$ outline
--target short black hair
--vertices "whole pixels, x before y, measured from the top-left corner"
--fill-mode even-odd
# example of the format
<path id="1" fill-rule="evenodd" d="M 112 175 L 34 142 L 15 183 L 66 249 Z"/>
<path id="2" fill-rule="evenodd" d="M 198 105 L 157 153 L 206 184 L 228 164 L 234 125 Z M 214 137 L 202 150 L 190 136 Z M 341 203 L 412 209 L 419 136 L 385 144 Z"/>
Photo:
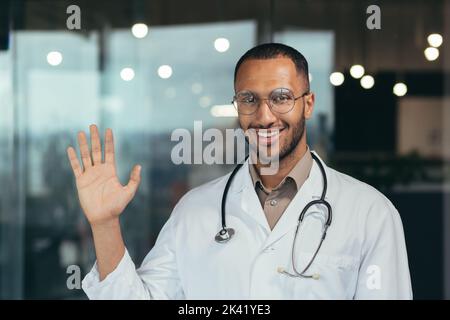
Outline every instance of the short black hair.
<path id="1" fill-rule="evenodd" d="M 299 75 L 303 76 L 306 81 L 307 87 L 309 91 L 309 78 L 308 63 L 305 57 L 297 50 L 287 45 L 279 43 L 265 43 L 254 47 L 247 51 L 238 61 L 235 67 L 234 76 L 234 82 L 236 81 L 236 77 L 239 69 L 243 62 L 247 60 L 254 59 L 273 59 L 279 57 L 286 57 L 291 59 L 295 65 Z"/>

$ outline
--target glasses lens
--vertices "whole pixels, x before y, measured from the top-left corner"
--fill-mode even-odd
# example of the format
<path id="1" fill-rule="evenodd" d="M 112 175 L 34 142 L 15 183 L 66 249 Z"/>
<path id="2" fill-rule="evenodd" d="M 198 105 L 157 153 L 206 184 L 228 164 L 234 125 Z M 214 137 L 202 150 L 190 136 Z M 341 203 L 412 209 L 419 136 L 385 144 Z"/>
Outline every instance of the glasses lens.
<path id="1" fill-rule="evenodd" d="M 276 112 L 283 113 L 289 112 L 293 106 L 295 101 L 293 93 L 290 90 L 281 88 L 279 89 L 275 89 L 270 95 L 270 102 L 272 107 Z"/>
<path id="2" fill-rule="evenodd" d="M 279 113 L 286 113 L 290 111 L 293 107 L 295 103 L 295 98 L 293 93 L 288 89 L 283 88 L 279 88 L 272 91 L 269 96 L 269 102 L 272 110 Z M 244 91 L 238 93 L 234 98 L 233 103 L 239 114 L 253 114 L 257 109 L 259 105 L 260 99 L 251 92 Z"/>
<path id="3" fill-rule="evenodd" d="M 258 100 L 252 93 L 248 92 L 240 92 L 242 93 L 238 93 L 235 97 L 234 104 L 239 114 L 251 114 L 255 112 L 258 107 Z"/>

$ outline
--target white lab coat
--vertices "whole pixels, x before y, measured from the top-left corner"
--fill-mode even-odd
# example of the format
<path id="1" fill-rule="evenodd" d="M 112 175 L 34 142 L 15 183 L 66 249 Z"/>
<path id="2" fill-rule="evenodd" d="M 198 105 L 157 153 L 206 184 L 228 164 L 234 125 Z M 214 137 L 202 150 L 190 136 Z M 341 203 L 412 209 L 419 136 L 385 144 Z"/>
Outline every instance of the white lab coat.
<path id="1" fill-rule="evenodd" d="M 309 176 L 274 228 L 270 229 L 251 180 L 247 161 L 236 175 L 230 188 L 226 206 L 227 226 L 236 229 L 236 234 L 228 243 L 220 244 L 213 239 L 221 227 L 220 214 L 221 197 L 229 174 L 191 190 L 178 203 L 160 233 L 156 243 L 137 270 L 127 251 L 116 269 L 100 282 L 96 264 L 82 281 L 82 286 L 89 299 L 334 299 L 412 299 L 412 293 L 407 255 L 402 224 L 399 214 L 389 200 L 374 188 L 324 165 L 328 180 L 327 198 L 333 209 L 333 219 L 325 240 L 308 273 L 320 273 L 320 279 L 291 278 L 278 272 L 279 266 L 291 272 L 291 248 L 299 214 L 307 202 L 319 198 L 322 191 L 322 177 L 318 165 L 314 162 Z M 308 212 L 297 239 L 296 268 L 301 271 L 314 251 L 321 235 L 325 216 L 322 206 L 313 206 Z"/>

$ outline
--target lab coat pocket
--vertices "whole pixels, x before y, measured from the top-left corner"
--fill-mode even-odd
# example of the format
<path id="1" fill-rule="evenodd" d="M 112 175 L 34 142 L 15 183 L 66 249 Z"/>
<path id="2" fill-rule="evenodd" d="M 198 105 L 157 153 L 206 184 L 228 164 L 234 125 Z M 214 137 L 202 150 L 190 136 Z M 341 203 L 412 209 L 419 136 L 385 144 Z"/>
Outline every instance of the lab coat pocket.
<path id="1" fill-rule="evenodd" d="M 347 255 L 330 255 L 318 253 L 310 267 L 305 273 L 305 275 L 315 275 L 315 278 L 291 277 L 283 275 L 286 289 L 288 287 L 288 294 L 295 299 L 352 299 L 356 286 L 358 274 L 358 260 L 354 257 Z M 302 272 L 305 267 L 309 262 L 313 253 L 301 252 L 296 259 L 296 268 L 298 272 Z M 293 269 L 291 263 L 286 270 L 293 274 Z"/>

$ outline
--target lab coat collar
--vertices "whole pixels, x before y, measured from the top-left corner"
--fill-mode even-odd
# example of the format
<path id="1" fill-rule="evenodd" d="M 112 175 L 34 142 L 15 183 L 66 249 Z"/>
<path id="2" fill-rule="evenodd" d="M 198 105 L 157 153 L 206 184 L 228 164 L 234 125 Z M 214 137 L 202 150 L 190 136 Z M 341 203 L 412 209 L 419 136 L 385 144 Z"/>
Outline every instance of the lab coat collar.
<path id="1" fill-rule="evenodd" d="M 296 227 L 300 213 L 307 203 L 315 199 L 320 198 L 323 186 L 323 178 L 317 163 L 314 160 L 309 176 L 297 193 L 275 226 L 273 230 L 271 230 L 259 200 L 253 186 L 252 180 L 249 171 L 249 160 L 247 159 L 235 178 L 237 182 L 232 184 L 230 191 L 234 193 L 240 193 L 241 198 L 240 202 L 242 211 L 246 214 L 250 215 L 264 230 L 268 236 L 262 250 L 277 241 L 293 228 Z M 328 169 L 322 159 L 318 156 L 316 152 L 312 151 L 323 165 L 328 178 Z M 308 212 L 312 212 L 316 209 L 314 205 Z"/>

